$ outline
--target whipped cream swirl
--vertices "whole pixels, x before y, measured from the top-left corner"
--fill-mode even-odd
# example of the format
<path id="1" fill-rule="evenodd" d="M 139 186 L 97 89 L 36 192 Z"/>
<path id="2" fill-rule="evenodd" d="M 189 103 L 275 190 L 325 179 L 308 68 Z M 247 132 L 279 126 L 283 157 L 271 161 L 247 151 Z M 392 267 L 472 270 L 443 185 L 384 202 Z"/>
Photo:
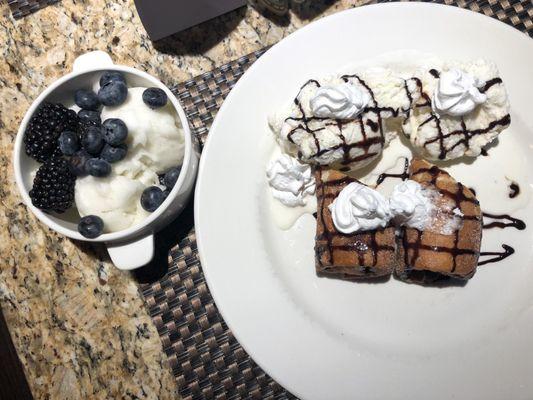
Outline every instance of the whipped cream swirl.
<path id="1" fill-rule="evenodd" d="M 310 101 L 311 111 L 315 117 L 324 118 L 340 119 L 342 120 L 353 119 L 362 112 L 370 100 L 368 93 L 362 91 L 354 85 L 346 82 L 337 85 L 329 86 L 323 86 L 318 88 L 314 96 Z"/>
<path id="2" fill-rule="evenodd" d="M 312 174 L 310 165 L 300 163 L 298 160 L 284 153 L 277 159 L 271 162 L 267 168 L 266 174 L 273 196 L 283 204 L 290 207 L 305 206 L 307 202 L 307 196 L 315 194 L 315 180 Z"/>
<path id="3" fill-rule="evenodd" d="M 484 85 L 484 82 L 461 70 L 457 69 L 451 69 L 451 70 L 441 73 L 439 81 L 433 97 L 432 105 L 435 112 L 439 114 L 447 114 L 453 116 L 463 116 L 473 111 L 477 105 L 484 103 L 487 99 L 487 96 L 478 90 Z"/>
<path id="4" fill-rule="evenodd" d="M 364 185 L 357 182 L 352 182 L 341 191 L 338 196 L 329 206 L 335 228 L 340 232 L 347 234 L 362 231 L 372 230 L 385 227 L 392 217 L 388 202 L 379 192 Z"/>
<path id="5" fill-rule="evenodd" d="M 420 230 L 425 230 L 428 224 L 431 220 L 431 216 L 434 210 L 434 206 L 431 200 L 431 194 L 428 190 L 423 188 L 419 183 L 412 180 L 408 180 L 399 184 L 395 187 L 389 200 L 390 209 L 394 217 L 394 222 L 398 225 L 402 225 Z"/>

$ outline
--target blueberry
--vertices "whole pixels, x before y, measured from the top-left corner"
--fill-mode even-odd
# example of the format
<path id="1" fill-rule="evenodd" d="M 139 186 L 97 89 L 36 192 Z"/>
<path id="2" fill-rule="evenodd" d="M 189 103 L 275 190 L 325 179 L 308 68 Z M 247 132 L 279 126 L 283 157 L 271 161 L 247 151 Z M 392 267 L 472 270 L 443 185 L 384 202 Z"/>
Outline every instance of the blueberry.
<path id="1" fill-rule="evenodd" d="M 126 84 L 122 82 L 118 81 L 110 81 L 100 88 L 98 92 L 98 98 L 101 103 L 106 106 L 117 106 L 122 104 L 126 99 L 128 90 Z"/>
<path id="2" fill-rule="evenodd" d="M 102 234 L 104 225 L 103 221 L 100 217 L 93 215 L 82 217 L 78 225 L 78 230 L 81 235 L 89 239 L 94 239 Z"/>
<path id="3" fill-rule="evenodd" d="M 89 126 L 82 136 L 81 141 L 82 147 L 89 153 L 93 155 L 99 155 L 102 149 L 104 144 L 104 140 L 102 130 L 102 128 L 98 126 Z"/>
<path id="4" fill-rule="evenodd" d="M 146 211 L 153 212 L 163 203 L 166 197 L 162 189 L 156 186 L 152 186 L 145 189 L 142 194 L 140 199 L 141 205 Z"/>
<path id="5" fill-rule="evenodd" d="M 171 190 L 175 185 L 179 177 L 181 170 L 181 166 L 179 166 L 171 169 L 164 175 L 163 182 L 167 189 Z"/>
<path id="6" fill-rule="evenodd" d="M 96 158 L 92 158 L 87 160 L 85 165 L 85 169 L 87 173 L 95 177 L 105 177 L 109 175 L 111 171 L 111 165 L 106 161 L 102 159 Z"/>
<path id="7" fill-rule="evenodd" d="M 123 83 L 126 84 L 126 80 L 124 76 L 121 72 L 117 71 L 107 71 L 102 74 L 102 75 L 99 82 L 101 87 L 105 86 L 108 83 L 114 81 L 118 81 Z"/>
<path id="8" fill-rule="evenodd" d="M 126 140 L 128 133 L 128 129 L 125 123 L 121 120 L 116 118 L 108 119 L 103 122 L 104 140 L 109 144 L 115 146 L 122 143 Z"/>
<path id="9" fill-rule="evenodd" d="M 101 120 L 100 113 L 97 111 L 87 110 L 83 109 L 78 112 L 78 116 L 82 122 L 87 122 L 91 123 L 100 124 Z"/>
<path id="10" fill-rule="evenodd" d="M 82 109 L 96 111 L 100 107 L 100 103 L 96 94 L 90 90 L 80 89 L 75 92 L 75 103 Z"/>
<path id="11" fill-rule="evenodd" d="M 75 154 L 79 150 L 80 146 L 77 134 L 71 131 L 65 131 L 61 133 L 58 140 L 59 146 L 62 153 L 67 156 L 71 156 Z"/>
<path id="12" fill-rule="evenodd" d="M 150 108 L 154 109 L 162 107 L 166 105 L 168 98 L 166 94 L 162 89 L 156 88 L 149 88 L 144 91 L 142 96 L 144 103 L 148 105 Z"/>
<path id="13" fill-rule="evenodd" d="M 112 146 L 108 144 L 105 144 L 101 152 L 100 157 L 109 163 L 113 163 L 124 159 L 127 153 L 128 148 L 126 144 L 120 144 L 116 146 Z"/>
<path id="14" fill-rule="evenodd" d="M 71 157 L 69 161 L 69 166 L 70 170 L 74 175 L 79 176 L 85 176 L 87 173 L 85 169 L 85 164 L 90 157 L 91 159 L 91 155 L 84 150 L 80 150 Z"/>

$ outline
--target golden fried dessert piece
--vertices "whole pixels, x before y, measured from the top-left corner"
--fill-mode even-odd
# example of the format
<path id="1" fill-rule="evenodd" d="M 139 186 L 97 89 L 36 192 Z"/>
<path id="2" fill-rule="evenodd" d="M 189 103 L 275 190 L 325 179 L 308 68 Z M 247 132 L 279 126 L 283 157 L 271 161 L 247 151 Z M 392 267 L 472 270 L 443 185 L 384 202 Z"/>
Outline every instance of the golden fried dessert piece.
<path id="1" fill-rule="evenodd" d="M 391 227 L 369 231 L 350 234 L 344 234 L 336 230 L 333 222 L 331 213 L 328 207 L 343 189 L 349 184 L 357 181 L 339 171 L 331 169 L 319 168 L 315 171 L 316 183 L 316 193 L 318 202 L 316 242 L 315 247 L 317 274 L 352 280 L 361 280 L 387 276 L 391 274 L 397 262 L 396 255 L 397 250 L 395 228 Z"/>
<path id="2" fill-rule="evenodd" d="M 426 188 L 435 190 L 439 193 L 435 204 L 436 212 L 430 225 L 423 231 L 411 228 L 405 228 L 402 241 L 402 254 L 395 272 L 400 279 L 408 281 L 420 281 L 427 283 L 435 280 L 442 276 L 463 279 L 470 279 L 476 271 L 480 250 L 482 234 L 482 216 L 479 203 L 472 191 L 454 179 L 446 172 L 421 159 L 414 158 L 410 166 L 410 179 L 416 181 Z M 457 228 L 450 234 L 443 234 L 441 227 L 451 220 L 458 220 Z"/>

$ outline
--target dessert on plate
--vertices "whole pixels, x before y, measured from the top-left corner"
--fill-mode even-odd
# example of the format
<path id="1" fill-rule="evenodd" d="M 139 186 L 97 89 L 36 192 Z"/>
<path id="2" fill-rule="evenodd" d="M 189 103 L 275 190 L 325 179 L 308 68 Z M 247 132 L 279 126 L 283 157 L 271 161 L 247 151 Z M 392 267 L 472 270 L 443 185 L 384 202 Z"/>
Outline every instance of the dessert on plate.
<path id="1" fill-rule="evenodd" d="M 362 218 L 358 220 L 349 213 L 345 217 L 344 231 L 348 232 L 350 225 L 366 224 L 371 229 L 361 232 L 345 233 L 338 230 L 335 225 L 334 218 L 343 218 L 332 213 L 332 203 L 337 202 L 337 209 L 346 208 L 338 203 L 344 201 L 350 204 L 350 197 L 339 201 L 339 194 L 348 187 L 348 195 L 357 196 L 358 192 L 365 191 L 365 186 L 339 171 L 331 169 L 319 168 L 316 172 L 316 191 L 318 203 L 317 210 L 317 224 L 315 249 L 316 257 L 316 270 L 319 275 L 335 276 L 347 279 L 364 279 L 380 277 L 390 275 L 397 262 L 395 227 L 389 225 L 389 212 L 386 206 L 380 209 L 378 202 L 384 202 L 384 198 L 376 198 L 373 218 Z M 366 198 L 372 202 L 372 193 L 366 193 Z M 355 188 L 351 190 L 350 184 Z"/>
<path id="2" fill-rule="evenodd" d="M 294 100 L 287 109 L 271 118 L 270 124 L 283 150 L 303 162 L 318 165 L 323 165 L 344 170 L 360 169 L 378 158 L 396 132 L 390 128 L 390 120 L 406 116 L 414 102 L 418 99 L 419 90 L 413 80 L 405 81 L 386 68 L 374 68 L 355 74 L 349 74 L 321 79 L 311 79 L 304 84 Z"/>
<path id="3" fill-rule="evenodd" d="M 438 196 L 435 200 L 437 210 L 427 225 L 423 230 L 408 227 L 404 229 L 401 246 L 403 257 L 399 258 L 398 266 L 395 271 L 398 278 L 406 280 L 417 280 L 421 276 L 415 271 L 426 271 L 436 274 L 462 279 L 470 279 L 476 271 L 480 250 L 482 234 L 482 217 L 479 203 L 472 191 L 457 181 L 446 172 L 439 168 L 421 159 L 413 159 L 410 166 L 410 179 L 427 188 L 437 191 Z"/>
<path id="4" fill-rule="evenodd" d="M 483 215 L 474 191 L 456 180 L 446 171 L 424 159 L 437 161 L 479 156 L 510 123 L 509 104 L 506 91 L 495 64 L 485 60 L 440 62 L 432 57 L 430 64 L 396 72 L 390 67 L 367 68 L 353 73 L 306 81 L 288 109 L 270 118 L 269 123 L 283 154 L 269 164 L 267 174 L 272 196 L 288 209 L 299 210 L 294 214 L 299 215 L 309 210 L 310 198 L 316 196 L 315 262 L 317 274 L 351 280 L 364 280 L 395 275 L 399 280 L 424 284 L 450 278 L 468 280 L 475 274 L 480 256 L 483 224 Z M 372 169 L 398 165 L 399 158 L 383 161 L 388 151 L 406 158 L 404 173 L 386 173 L 387 169 L 377 172 Z M 387 191 L 380 185 L 386 177 L 403 179 Z M 379 176 L 375 186 L 369 185 L 365 175 Z M 406 145 L 395 136 L 399 131 L 407 137 Z M 397 150 L 407 147 L 418 155 L 413 156 Z M 395 140 L 394 151 L 386 149 L 391 140 Z M 496 255 L 500 254 L 488 251 L 485 255 Z"/>
<path id="5" fill-rule="evenodd" d="M 486 146 L 496 139 L 499 133 L 510 125 L 509 103 L 506 91 L 496 65 L 492 62 L 480 59 L 472 62 L 447 62 L 440 66 L 431 67 L 417 72 L 414 77 L 420 81 L 418 101 L 410 115 L 403 124 L 403 130 L 416 150 L 424 157 L 431 160 L 449 160 L 465 156 L 474 157 L 479 156 Z"/>

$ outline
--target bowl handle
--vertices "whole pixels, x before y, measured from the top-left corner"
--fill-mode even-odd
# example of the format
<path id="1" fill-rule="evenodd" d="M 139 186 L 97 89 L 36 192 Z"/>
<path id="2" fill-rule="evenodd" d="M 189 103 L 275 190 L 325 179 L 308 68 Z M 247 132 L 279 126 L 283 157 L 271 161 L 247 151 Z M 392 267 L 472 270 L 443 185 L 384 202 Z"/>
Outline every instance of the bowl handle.
<path id="1" fill-rule="evenodd" d="M 111 259 L 116 267 L 122 270 L 131 270 L 139 268 L 149 263 L 152 259 L 154 255 L 154 238 L 153 233 L 149 235 L 128 243 L 115 244 L 111 243 L 106 244 Z"/>
<path id="2" fill-rule="evenodd" d="M 73 72 L 80 72 L 104 68 L 110 66 L 114 64 L 110 56 L 106 52 L 100 51 L 93 51 L 81 55 L 74 60 L 73 67 Z"/>

